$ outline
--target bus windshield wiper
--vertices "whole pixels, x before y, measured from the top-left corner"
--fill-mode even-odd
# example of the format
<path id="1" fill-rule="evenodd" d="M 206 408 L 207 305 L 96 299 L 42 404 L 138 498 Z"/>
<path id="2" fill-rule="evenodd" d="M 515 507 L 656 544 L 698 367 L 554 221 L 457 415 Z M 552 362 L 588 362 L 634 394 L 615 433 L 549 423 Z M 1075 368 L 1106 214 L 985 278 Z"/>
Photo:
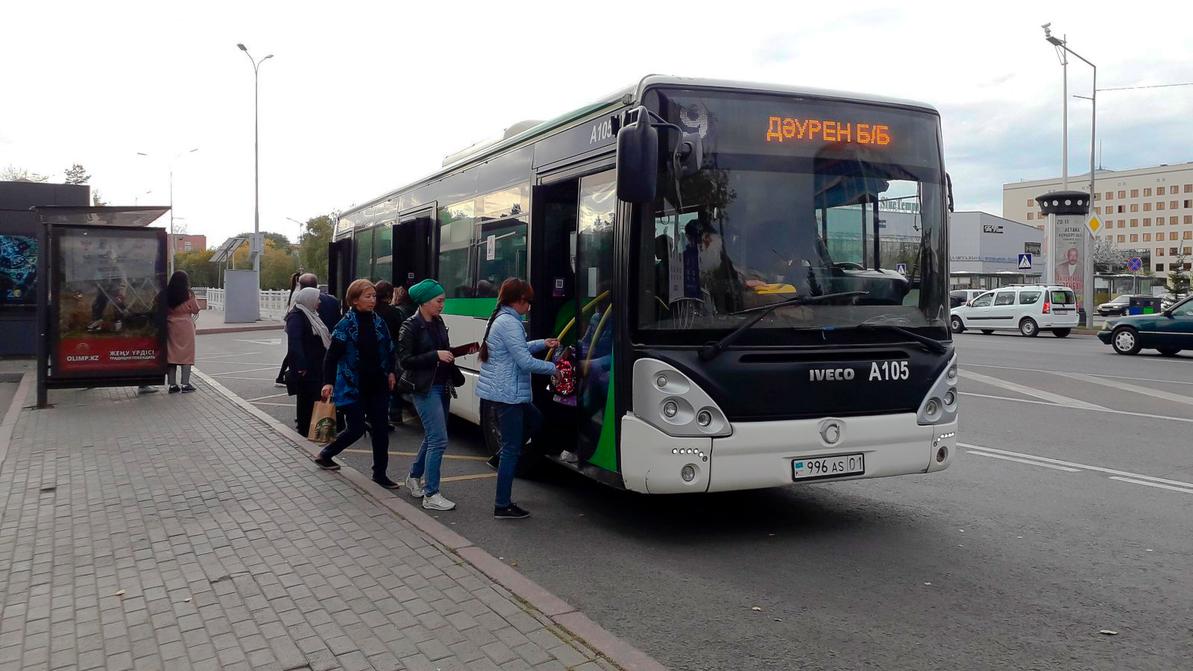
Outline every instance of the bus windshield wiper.
<path id="1" fill-rule="evenodd" d="M 922 335 L 911 330 L 897 325 L 868 323 L 864 322 L 854 327 L 859 330 L 878 331 L 885 330 L 897 333 L 913 340 L 922 345 L 929 351 L 938 354 L 944 354 L 948 348 L 939 341 L 927 336 Z"/>
<path id="2" fill-rule="evenodd" d="M 783 306 L 795 306 L 818 303 L 833 299 L 869 295 L 869 291 L 850 291 L 810 296 L 797 296 L 777 302 L 729 313 L 735 315 L 757 312 L 757 315 L 744 322 L 717 342 L 707 344 L 699 351 L 699 358 L 703 361 L 708 361 L 714 358 L 727 348 L 744 332 L 756 324 L 773 311 Z"/>

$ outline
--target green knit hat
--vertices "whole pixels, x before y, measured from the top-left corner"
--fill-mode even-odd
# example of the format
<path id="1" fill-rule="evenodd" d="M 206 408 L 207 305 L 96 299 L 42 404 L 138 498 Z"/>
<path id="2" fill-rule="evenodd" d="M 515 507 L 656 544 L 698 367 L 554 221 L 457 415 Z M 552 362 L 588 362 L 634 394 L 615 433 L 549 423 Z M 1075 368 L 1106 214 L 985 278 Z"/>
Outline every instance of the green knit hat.
<path id="1" fill-rule="evenodd" d="M 418 306 L 446 292 L 444 288 L 436 281 L 432 279 L 424 279 L 408 289 L 408 295 Z"/>

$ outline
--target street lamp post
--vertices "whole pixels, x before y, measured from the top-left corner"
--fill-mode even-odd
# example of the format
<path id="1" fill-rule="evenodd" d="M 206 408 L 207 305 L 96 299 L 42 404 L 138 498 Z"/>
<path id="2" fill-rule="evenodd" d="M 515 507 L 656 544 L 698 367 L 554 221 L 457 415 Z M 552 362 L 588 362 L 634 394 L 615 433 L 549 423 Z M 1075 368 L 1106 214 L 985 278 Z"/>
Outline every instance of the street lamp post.
<path id="1" fill-rule="evenodd" d="M 259 145 L 258 100 L 259 96 L 258 79 L 259 67 L 263 62 L 272 58 L 273 54 L 266 55 L 261 60 L 254 60 L 244 43 L 238 43 L 237 47 L 247 55 L 254 70 L 254 216 L 253 265 L 254 271 L 260 273 L 260 261 L 261 251 L 258 247 L 260 242 L 259 237 Z"/>
<path id="2" fill-rule="evenodd" d="M 174 163 L 181 157 L 187 154 L 196 152 L 200 149 L 196 147 L 189 150 L 176 153 L 170 158 L 168 166 L 169 176 L 169 204 L 170 208 L 169 231 L 169 236 L 168 275 L 172 275 L 174 271 L 175 247 L 176 247 L 175 236 L 174 214 L 173 191 L 173 179 Z M 137 152 L 137 155 L 143 157 L 151 157 L 149 153 L 141 152 Z"/>
<path id="3" fill-rule="evenodd" d="M 1046 40 L 1055 47 L 1062 61 L 1065 73 L 1064 80 L 1065 93 L 1064 108 L 1063 172 L 1064 188 L 1068 189 L 1067 159 L 1067 54 L 1072 54 L 1092 68 L 1091 100 L 1091 132 L 1089 182 L 1089 216 L 1095 216 L 1094 203 L 1096 199 L 1095 182 L 1096 136 L 1096 65 L 1067 46 L 1067 38 L 1058 38 L 1050 32 L 1050 23 L 1043 25 Z M 1093 260 L 1084 254 L 1083 300 L 1085 305 L 1085 326 L 1093 327 Z M 1091 232 L 1087 231 L 1086 242 L 1083 246 L 1087 250 L 1092 247 L 1088 242 Z"/>

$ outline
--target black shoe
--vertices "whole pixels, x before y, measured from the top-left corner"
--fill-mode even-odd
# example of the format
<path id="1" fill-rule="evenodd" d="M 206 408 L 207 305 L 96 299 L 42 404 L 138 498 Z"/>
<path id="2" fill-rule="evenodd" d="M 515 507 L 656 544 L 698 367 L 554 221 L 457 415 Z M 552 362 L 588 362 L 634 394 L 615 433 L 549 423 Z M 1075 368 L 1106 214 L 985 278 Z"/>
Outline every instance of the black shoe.
<path id="1" fill-rule="evenodd" d="M 333 460 L 328 458 L 318 457 L 313 460 L 320 468 L 327 470 L 336 471 L 340 470 L 341 466 Z"/>
<path id="2" fill-rule="evenodd" d="M 189 384 L 185 384 L 181 386 L 181 393 L 190 393 L 196 391 L 195 387 Z"/>
<path id="3" fill-rule="evenodd" d="M 168 389 L 168 393 L 173 394 L 173 393 L 177 393 L 181 391 L 180 387 L 177 385 L 170 385 Z"/>
<path id="4" fill-rule="evenodd" d="M 499 469 L 500 456 L 499 454 L 495 454 L 486 461 L 487 465 L 495 471 Z"/>
<path id="5" fill-rule="evenodd" d="M 374 482 L 387 489 L 394 490 L 400 488 L 400 484 L 391 480 L 387 477 L 383 477 L 381 478 L 373 478 Z"/>
<path id="6" fill-rule="evenodd" d="M 529 517 L 531 513 L 512 503 L 508 506 L 503 508 L 499 507 L 495 507 L 493 516 L 497 519 L 523 519 Z"/>

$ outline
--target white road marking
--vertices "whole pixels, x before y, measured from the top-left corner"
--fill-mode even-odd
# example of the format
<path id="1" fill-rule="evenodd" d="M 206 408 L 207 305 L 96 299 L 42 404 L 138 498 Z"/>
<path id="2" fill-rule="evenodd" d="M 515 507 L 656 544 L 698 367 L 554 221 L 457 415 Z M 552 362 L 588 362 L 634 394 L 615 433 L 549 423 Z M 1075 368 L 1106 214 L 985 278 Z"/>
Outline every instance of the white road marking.
<path id="1" fill-rule="evenodd" d="M 264 400 L 273 398 L 282 397 L 288 396 L 289 394 L 285 392 L 268 395 L 247 399 L 248 402 L 253 403 Z"/>
<path id="2" fill-rule="evenodd" d="M 1162 478 L 1102 467 L 1061 460 L 1024 453 L 1011 451 L 964 443 L 958 443 L 959 446 L 969 450 L 979 450 L 992 453 L 1032 459 L 1053 464 L 1085 470 L 1094 471 L 1120 476 L 1181 487 L 1193 489 L 1193 483 Z"/>
<path id="3" fill-rule="evenodd" d="M 989 385 L 1030 396 L 1064 406 L 1096 410 L 1106 410 L 1105 407 L 1058 394 L 1006 381 L 1002 379 L 965 370 L 960 370 L 960 376 Z"/>
<path id="4" fill-rule="evenodd" d="M 1081 381 L 1105 386 L 1125 391 L 1183 404 L 1193 405 L 1193 397 L 1126 383 L 1099 379 L 1093 376 L 1079 373 L 1061 373 L 1067 377 Z"/>
<path id="5" fill-rule="evenodd" d="M 272 366 L 262 367 L 247 369 L 228 371 L 221 373 L 207 373 L 215 377 L 221 377 L 230 375 L 234 375 L 251 372 L 256 372 L 268 370 L 277 370 L 279 366 L 277 364 Z"/>
<path id="6" fill-rule="evenodd" d="M 257 351 L 252 351 L 254 352 L 233 353 L 210 355 L 206 355 L 197 358 L 200 361 L 206 362 L 212 359 L 231 357 L 247 356 L 261 353 Z"/>
<path id="7" fill-rule="evenodd" d="M 1121 415 L 1189 423 L 1193 423 L 1193 418 L 1151 414 L 1105 408 L 1085 408 L 1064 406 L 1041 401 L 969 392 L 961 392 L 961 395 L 1020 403 L 1040 405 L 1056 408 L 1079 410 L 1089 410 L 1102 413 Z"/>
<path id="8" fill-rule="evenodd" d="M 1178 487 L 1128 478 L 1112 476 L 1109 479 L 1135 484 L 1158 488 L 1190 494 L 1193 494 L 1193 489 Z"/>
<path id="9" fill-rule="evenodd" d="M 1010 461 L 1041 467 L 1068 472 L 1080 472 L 1080 469 L 1062 466 L 1058 466 L 1027 459 L 1006 456 L 970 449 L 967 453 L 969 454 Z"/>
<path id="10" fill-rule="evenodd" d="M 1004 366 L 999 365 L 967 363 L 963 368 L 973 367 L 1002 369 L 1029 372 L 1035 372 L 1053 374 L 1063 374 L 1065 371 L 1046 369 Z M 1193 382 L 1151 378 L 1145 378 L 1092 373 L 1096 377 L 1146 382 L 1156 382 L 1170 384 L 1193 385 Z"/>

